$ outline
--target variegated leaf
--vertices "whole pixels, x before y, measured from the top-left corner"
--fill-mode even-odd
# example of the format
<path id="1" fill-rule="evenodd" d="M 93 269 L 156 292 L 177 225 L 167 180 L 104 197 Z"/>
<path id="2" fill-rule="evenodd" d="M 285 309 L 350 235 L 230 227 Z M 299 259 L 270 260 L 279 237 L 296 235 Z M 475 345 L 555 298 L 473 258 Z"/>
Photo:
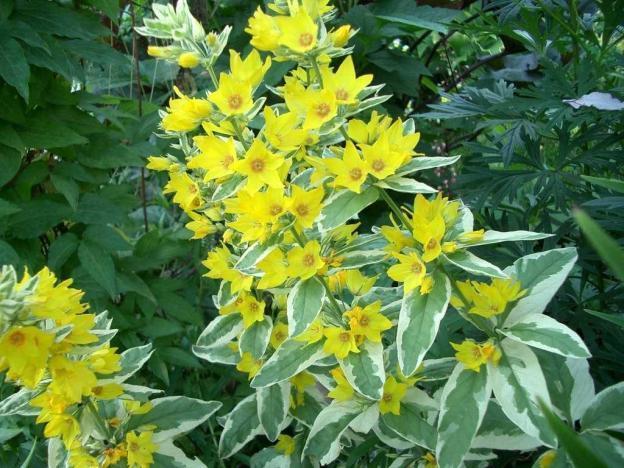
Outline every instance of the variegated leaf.
<path id="1" fill-rule="evenodd" d="M 342 225 L 350 219 L 356 216 L 365 208 L 376 201 L 379 196 L 378 190 L 374 187 L 370 187 L 359 194 L 348 190 L 341 190 L 336 192 L 325 201 L 320 220 L 320 226 L 323 231 L 326 231 Z"/>
<path id="2" fill-rule="evenodd" d="M 469 273 L 499 278 L 507 278 L 506 274 L 496 266 L 486 261 L 466 250 L 459 250 L 453 253 L 443 255 L 444 259 L 453 265 Z"/>
<path id="3" fill-rule="evenodd" d="M 390 429 L 403 438 L 419 446 L 430 450 L 434 450 L 436 441 L 436 431 L 434 427 L 428 423 L 424 417 L 422 408 L 412 403 L 401 403 L 400 414 L 387 413 L 382 415 L 381 419 L 386 425 Z"/>
<path id="4" fill-rule="evenodd" d="M 325 290 L 323 286 L 315 276 L 308 279 L 299 281 L 292 289 L 289 294 L 287 300 L 287 309 L 289 336 L 293 337 L 303 333 L 316 318 L 320 312 L 325 298 Z"/>
<path id="5" fill-rule="evenodd" d="M 241 315 L 237 313 L 233 313 L 231 314 L 219 316 L 212 320 L 200 335 L 196 344 L 199 347 L 215 347 L 229 343 L 232 340 L 242 332 L 244 328 Z"/>
<path id="6" fill-rule="evenodd" d="M 581 425 L 584 430 L 620 430 L 624 428 L 624 382 L 620 382 L 605 389 L 597 394 L 586 410 L 581 419 Z"/>
<path id="7" fill-rule="evenodd" d="M 249 352 L 254 358 L 258 359 L 263 356 L 268 346 L 273 326 L 271 318 L 266 315 L 263 321 L 255 322 L 240 335 L 239 344 L 240 353 Z"/>
<path id="8" fill-rule="evenodd" d="M 525 241 L 535 241 L 551 237 L 553 234 L 542 233 L 519 230 L 515 231 L 501 232 L 492 230 L 488 230 L 484 234 L 483 238 L 480 240 L 464 244 L 466 246 L 474 246 L 485 245 L 504 242 Z"/>
<path id="9" fill-rule="evenodd" d="M 258 415 L 260 422 L 267 437 L 271 441 L 275 441 L 280 433 L 284 422 L 287 418 L 290 405 L 290 395 L 291 383 L 287 382 L 282 382 L 266 387 L 261 388 L 257 390 L 258 411 Z"/>
<path id="10" fill-rule="evenodd" d="M 401 167 L 397 171 L 397 175 L 406 175 L 417 171 L 446 166 L 453 164 L 459 160 L 461 156 L 444 157 L 429 157 L 425 156 L 415 157 L 407 164 Z"/>
<path id="11" fill-rule="evenodd" d="M 339 363 L 347 379 L 353 388 L 363 395 L 373 400 L 378 401 L 382 396 L 385 379 L 385 375 L 383 357 L 383 347 L 381 343 L 375 343 L 367 340 L 359 347 L 360 353 L 349 353 L 345 359 L 339 359 Z"/>
<path id="12" fill-rule="evenodd" d="M 438 191 L 430 186 L 421 182 L 419 182 L 414 179 L 398 176 L 394 176 L 383 180 L 378 181 L 374 184 L 381 188 L 398 192 L 415 194 L 418 193 L 423 193 L 428 194 L 435 193 Z"/>
<path id="13" fill-rule="evenodd" d="M 257 407 L 256 394 L 255 392 L 238 403 L 234 409 L 229 413 L 225 422 L 219 443 L 219 453 L 221 458 L 227 458 L 237 452 L 256 436 L 262 433 L 262 427 L 259 421 Z"/>

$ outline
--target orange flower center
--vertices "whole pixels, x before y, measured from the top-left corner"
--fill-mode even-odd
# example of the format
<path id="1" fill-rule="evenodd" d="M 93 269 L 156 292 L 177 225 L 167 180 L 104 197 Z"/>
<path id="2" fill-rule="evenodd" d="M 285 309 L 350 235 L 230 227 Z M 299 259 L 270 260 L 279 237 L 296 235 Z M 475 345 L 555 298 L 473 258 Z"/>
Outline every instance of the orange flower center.
<path id="1" fill-rule="evenodd" d="M 336 98 L 339 100 L 345 101 L 346 100 L 349 98 L 349 93 L 343 88 L 339 88 L 335 93 Z"/>
<path id="2" fill-rule="evenodd" d="M 26 339 L 25 334 L 20 331 L 14 331 L 9 337 L 9 341 L 12 346 L 16 346 L 17 347 L 21 346 L 25 343 Z"/>
<path id="3" fill-rule="evenodd" d="M 315 111 L 317 115 L 318 116 L 322 118 L 326 117 L 330 112 L 331 110 L 329 104 L 325 103 L 319 103 L 316 107 Z"/>
<path id="4" fill-rule="evenodd" d="M 393 399 L 392 395 L 387 393 L 384 393 L 382 398 L 383 400 L 384 401 L 388 403 L 392 401 Z"/>
<path id="5" fill-rule="evenodd" d="M 370 321 L 369 317 L 365 316 L 362 316 L 359 320 L 359 325 L 365 327 L 369 325 Z"/>
<path id="6" fill-rule="evenodd" d="M 230 165 L 234 162 L 234 157 L 230 155 L 226 155 L 222 160 L 222 166 L 226 169 L 228 169 Z"/>
<path id="7" fill-rule="evenodd" d="M 361 179 L 363 174 L 361 169 L 359 168 L 354 168 L 350 170 L 349 174 L 351 179 L 355 181 L 359 180 Z"/>
<path id="8" fill-rule="evenodd" d="M 304 47 L 306 47 L 310 46 L 313 42 L 314 38 L 312 34 L 308 33 L 304 33 L 299 36 L 299 44 Z"/>
<path id="9" fill-rule="evenodd" d="M 341 332 L 339 336 L 339 340 L 344 343 L 346 343 L 350 341 L 350 334 L 347 332 Z"/>
<path id="10" fill-rule="evenodd" d="M 415 274 L 420 274 L 422 271 L 422 267 L 420 263 L 413 263 L 411 267 L 411 271 Z"/>
<path id="11" fill-rule="evenodd" d="M 307 205 L 303 204 L 299 204 L 296 208 L 296 211 L 299 216 L 305 216 L 309 213 L 309 209 Z"/>
<path id="12" fill-rule="evenodd" d="M 275 215 L 273 216 L 280 214 L 283 210 L 282 206 L 276 204 L 271 206 L 270 211 L 271 215 Z"/>
<path id="13" fill-rule="evenodd" d="M 315 258 L 313 254 L 305 254 L 303 258 L 303 264 L 308 267 L 309 267 L 313 266 L 315 262 Z"/>
<path id="14" fill-rule="evenodd" d="M 242 97 L 238 94 L 232 94 L 228 99 L 228 104 L 230 108 L 234 110 L 239 109 L 242 105 L 243 101 Z"/>
<path id="15" fill-rule="evenodd" d="M 101 394 L 103 389 L 102 388 L 101 386 L 95 386 L 97 387 L 93 387 L 92 391 L 95 395 L 99 395 Z"/>
<path id="16" fill-rule="evenodd" d="M 432 250 L 436 248 L 438 245 L 438 243 L 436 239 L 432 238 L 427 242 L 426 247 L 428 250 Z"/>
<path id="17" fill-rule="evenodd" d="M 384 161 L 380 159 L 377 159 L 373 161 L 372 166 L 373 169 L 378 172 L 381 171 L 386 167 Z"/>
<path id="18" fill-rule="evenodd" d="M 263 171 L 265 167 L 265 162 L 261 159 L 254 159 L 251 163 L 251 170 L 258 173 Z"/>
<path id="19" fill-rule="evenodd" d="M 254 302 L 252 302 L 249 306 L 250 310 L 253 312 L 257 311 L 258 309 L 258 305 Z"/>

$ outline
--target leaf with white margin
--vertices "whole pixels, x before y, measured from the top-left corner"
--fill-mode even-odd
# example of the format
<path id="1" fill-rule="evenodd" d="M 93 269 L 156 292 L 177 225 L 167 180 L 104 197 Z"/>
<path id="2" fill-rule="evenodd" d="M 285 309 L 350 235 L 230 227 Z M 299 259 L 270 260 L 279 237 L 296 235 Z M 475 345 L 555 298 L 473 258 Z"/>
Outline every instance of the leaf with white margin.
<path id="1" fill-rule="evenodd" d="M 228 343 L 217 346 L 206 347 L 193 345 L 191 349 L 193 353 L 198 357 L 212 363 L 216 363 L 228 365 L 236 365 L 240 360 L 240 353 L 234 348 L 230 347 Z"/>
<path id="2" fill-rule="evenodd" d="M 580 419 L 596 396 L 594 382 L 590 372 L 589 363 L 587 359 L 575 359 L 567 358 L 566 365 L 571 374 L 573 383 L 571 393 L 571 400 L 570 404 L 572 417 L 575 421 Z"/>
<path id="3" fill-rule="evenodd" d="M 556 439 L 539 407 L 539 400 L 543 401 L 548 407 L 552 406 L 544 375 L 535 354 L 529 347 L 521 343 L 506 339 L 500 343 L 502 357 L 497 365 L 488 362 L 488 370 L 492 376 L 492 386 L 494 394 L 502 409 L 508 418 L 529 435 L 537 438 L 545 444 L 551 447 L 556 446 Z"/>
<path id="4" fill-rule="evenodd" d="M 492 391 L 492 385 L 487 368 L 483 366 L 478 372 L 465 368 L 463 364 L 458 363 L 442 391 L 438 424 L 438 433 L 436 447 L 436 460 L 441 468 L 447 467 L 451 468 L 459 466 L 470 449 L 485 414 Z"/>
<path id="5" fill-rule="evenodd" d="M 355 251 L 350 251 L 344 254 L 340 255 L 341 261 L 340 266 L 332 270 L 336 271 L 359 268 L 368 265 L 369 265 L 381 262 L 387 257 L 388 253 L 381 250 L 359 250 Z"/>
<path id="6" fill-rule="evenodd" d="M 319 222 L 321 230 L 326 231 L 335 228 L 344 224 L 350 219 L 359 214 L 362 210 L 376 201 L 379 196 L 378 190 L 374 187 L 370 187 L 360 193 L 356 193 L 349 190 L 341 190 L 336 192 L 325 201 Z"/>
<path id="7" fill-rule="evenodd" d="M 219 443 L 219 454 L 221 458 L 225 459 L 237 452 L 257 435 L 262 434 L 263 430 L 258 417 L 256 393 L 253 393 L 238 403 L 234 409 L 228 414 L 224 424 Z"/>
<path id="8" fill-rule="evenodd" d="M 378 181 L 374 184 L 381 188 L 398 192 L 415 194 L 418 193 L 423 193 L 428 194 L 435 193 L 438 191 L 430 186 L 421 182 L 419 182 L 413 179 L 399 176 L 395 176 L 382 180 Z"/>
<path id="9" fill-rule="evenodd" d="M 380 418 L 377 425 L 373 427 L 373 431 L 378 438 L 385 444 L 397 450 L 406 450 L 415 446 L 415 444 L 398 435 L 395 431 L 391 430 L 384 421 Z"/>
<path id="10" fill-rule="evenodd" d="M 498 402 L 494 399 L 490 399 L 486 412 L 477 434 L 472 443 L 472 449 L 514 450 L 526 451 L 542 446 L 541 442 L 525 433 L 504 414 Z"/>
<path id="11" fill-rule="evenodd" d="M 579 434 L 579 437 L 589 448 L 590 446 L 593 453 L 599 455 L 599 458 L 603 460 L 607 467 L 613 467 L 622 466 L 624 459 L 624 443 L 616 438 L 610 436 L 606 433 L 590 431 Z M 595 466 L 591 468 L 599 468 Z"/>
<path id="12" fill-rule="evenodd" d="M 197 458 L 192 459 L 187 456 L 181 449 L 174 445 L 172 439 L 159 443 L 157 450 L 153 455 L 154 460 L 153 465 L 159 468 L 204 468 L 207 466 Z"/>
<path id="13" fill-rule="evenodd" d="M 68 454 L 63 443 L 60 438 L 56 437 L 48 439 L 47 456 L 47 464 L 48 468 L 64 468 L 68 466 Z"/>
<path id="14" fill-rule="evenodd" d="M 269 254 L 275 247 L 273 246 L 256 242 L 252 245 L 246 249 L 237 262 L 234 266 L 234 268 L 240 271 L 243 271 L 251 269 L 259 262 Z"/>
<path id="15" fill-rule="evenodd" d="M 406 403 L 402 402 L 399 415 L 388 413 L 382 415 L 381 419 L 386 425 L 390 429 L 403 438 L 419 446 L 430 450 L 434 450 L 436 441 L 436 431 L 434 427 L 426 421 L 422 415 L 423 410 L 418 406 L 411 403 Z"/>
<path id="16" fill-rule="evenodd" d="M 205 421 L 222 407 L 222 403 L 215 401 L 205 401 L 183 396 L 172 396 L 151 400 L 152 409 L 144 414 L 133 415 L 128 422 L 127 430 L 133 430 L 145 425 L 156 425 L 153 439 L 157 443 L 187 433 Z"/>
<path id="17" fill-rule="evenodd" d="M 150 358 L 153 352 L 151 343 L 146 345 L 127 349 L 121 354 L 120 361 L 121 370 L 109 376 L 105 379 L 98 380 L 100 385 L 110 383 L 123 383 L 129 378 L 142 368 L 142 367 Z"/>
<path id="18" fill-rule="evenodd" d="M 297 282 L 288 295 L 287 302 L 287 314 L 288 320 L 289 336 L 293 337 L 303 333 L 316 318 L 320 312 L 325 298 L 325 290 L 323 286 L 315 276 L 310 278 Z"/>
<path id="19" fill-rule="evenodd" d="M 527 345 L 564 356 L 574 358 L 589 358 L 591 354 L 582 340 L 574 331 L 553 318 L 543 314 L 526 315 L 511 326 L 498 330 L 510 339 L 521 342 Z"/>
<path id="20" fill-rule="evenodd" d="M 148 399 L 157 394 L 164 393 L 164 391 L 159 389 L 153 389 L 148 387 L 122 383 L 124 394 L 129 395 L 135 399 L 140 400 Z"/>
<path id="21" fill-rule="evenodd" d="M 201 347 L 215 347 L 226 344 L 239 335 L 244 329 L 244 327 L 241 315 L 237 313 L 231 313 L 233 314 L 221 315 L 212 320 L 200 335 L 196 343 L 196 346 Z"/>
<path id="22" fill-rule="evenodd" d="M 402 372 L 405 376 L 411 376 L 419 367 L 425 355 L 435 340 L 441 321 L 445 314 L 451 297 L 451 285 L 448 277 L 439 273 L 434 273 L 434 284 L 432 290 L 427 295 L 421 295 L 417 289 L 404 296 L 398 321 L 397 338 L 398 361 Z"/>
<path id="23" fill-rule="evenodd" d="M 282 382 L 266 387 L 261 388 L 257 390 L 258 414 L 259 420 L 268 439 L 272 442 L 276 440 L 288 415 L 288 411 L 290 406 L 290 395 L 291 385 L 289 381 Z"/>
<path id="24" fill-rule="evenodd" d="M 273 447 L 267 447 L 257 452 L 251 457 L 249 466 L 252 468 L 288 468 L 292 466 L 292 456 L 288 456 L 281 452 L 280 452 Z"/>
<path id="25" fill-rule="evenodd" d="M 527 290 L 526 295 L 519 300 L 510 312 L 503 326 L 508 327 L 526 315 L 542 313 L 555 294 L 563 283 L 577 260 L 576 248 L 560 248 L 528 255 L 517 260 L 503 271 L 510 277 L 520 281 L 523 289 Z"/>
<path id="26" fill-rule="evenodd" d="M 449 254 L 443 254 L 442 258 L 457 267 L 469 273 L 498 278 L 507 278 L 507 275 L 499 268 L 495 265 L 477 256 L 466 250 L 460 250 Z"/>
<path id="27" fill-rule="evenodd" d="M 531 241 L 535 241 L 554 236 L 550 234 L 522 230 L 502 232 L 493 230 L 489 230 L 484 233 L 483 239 L 464 243 L 458 242 L 461 246 L 470 247 L 506 242 Z"/>
<path id="28" fill-rule="evenodd" d="M 359 346 L 360 353 L 351 352 L 343 359 L 338 360 L 339 364 L 351 386 L 359 393 L 370 399 L 377 401 L 381 399 L 383 392 L 383 388 L 385 381 L 385 375 L 383 357 L 383 347 L 381 343 L 375 343 L 369 340 L 365 340 L 363 344 Z"/>
<path id="29" fill-rule="evenodd" d="M 328 406 L 323 409 L 316 419 L 310 431 L 303 450 L 303 455 L 318 461 L 323 465 L 328 464 L 335 460 L 339 456 L 341 447 L 340 440 L 341 436 L 355 418 L 367 407 L 360 402 L 353 400 L 347 401 L 334 401 Z"/>
<path id="30" fill-rule="evenodd" d="M 407 164 L 399 168 L 396 173 L 401 176 L 417 171 L 446 166 L 453 164 L 459 160 L 461 156 L 457 155 L 458 156 L 444 157 L 429 157 L 425 156 L 415 157 Z"/>
<path id="31" fill-rule="evenodd" d="M 250 353 L 254 358 L 259 359 L 264 355 L 269 343 L 273 326 L 271 318 L 269 316 L 265 316 L 264 320 L 258 322 L 254 322 L 251 326 L 244 330 L 239 339 L 239 347 L 241 355 L 246 352 Z"/>
<path id="32" fill-rule="evenodd" d="M 591 430 L 619 430 L 624 428 L 624 382 L 620 382 L 605 389 L 596 395 L 591 403 L 587 408 L 581 419 L 581 426 L 584 431 Z"/>
<path id="33" fill-rule="evenodd" d="M 378 405 L 373 404 L 364 411 L 357 417 L 353 420 L 349 426 L 353 431 L 358 432 L 364 434 L 368 434 L 375 425 L 376 425 L 380 415 Z"/>
<path id="34" fill-rule="evenodd" d="M 32 407 L 29 403 L 41 390 L 36 389 L 32 390 L 26 388 L 22 388 L 10 395 L 1 401 L 0 402 L 0 417 L 13 416 L 11 415 L 30 416 L 37 416 L 40 412 L 39 408 Z"/>
<path id="35" fill-rule="evenodd" d="M 321 359 L 327 356 L 323 351 L 323 342 L 319 341 L 311 344 L 293 339 L 288 339 L 283 342 L 255 376 L 250 384 L 252 388 L 256 388 L 265 387 L 288 379 L 301 372 Z"/>

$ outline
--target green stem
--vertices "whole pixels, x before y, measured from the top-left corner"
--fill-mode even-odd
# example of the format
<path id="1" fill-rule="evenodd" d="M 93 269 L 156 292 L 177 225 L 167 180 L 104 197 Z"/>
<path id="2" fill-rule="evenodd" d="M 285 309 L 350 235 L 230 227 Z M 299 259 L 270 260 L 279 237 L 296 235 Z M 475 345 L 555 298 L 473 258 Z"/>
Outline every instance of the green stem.
<path id="1" fill-rule="evenodd" d="M 245 149 L 246 150 L 250 149 L 249 148 L 249 147 L 244 139 L 242 130 L 239 124 L 234 117 L 230 120 L 231 122 L 237 137 Z"/>
<path id="2" fill-rule="evenodd" d="M 412 227 L 411 225 L 400 208 L 396 203 L 387 193 L 384 189 L 379 189 L 381 196 L 388 205 L 399 220 L 404 226 L 406 228 L 411 231 Z"/>
<path id="3" fill-rule="evenodd" d="M 324 88 L 323 80 L 321 74 L 319 66 L 317 61 L 316 56 L 311 56 L 310 59 L 313 68 L 314 68 L 317 78 L 318 82 L 322 89 L 323 88 Z"/>
<path id="4" fill-rule="evenodd" d="M 210 65 L 206 67 L 206 68 L 210 76 L 212 82 L 216 90 L 218 87 L 218 80 L 213 67 L 214 66 Z"/>

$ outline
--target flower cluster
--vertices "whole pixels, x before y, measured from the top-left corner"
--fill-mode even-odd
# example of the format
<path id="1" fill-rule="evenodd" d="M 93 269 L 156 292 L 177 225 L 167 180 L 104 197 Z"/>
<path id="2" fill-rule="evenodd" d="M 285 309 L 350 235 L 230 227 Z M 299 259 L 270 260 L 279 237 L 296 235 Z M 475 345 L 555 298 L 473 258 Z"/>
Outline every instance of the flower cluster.
<path id="1" fill-rule="evenodd" d="M 456 427 L 445 427 L 448 409 L 433 392 L 441 380 L 447 382 L 442 398 L 450 399 L 460 376 L 488 396 L 477 403 L 487 407 L 493 374 L 509 379 L 508 367 L 530 358 L 523 347 L 519 360 L 502 359 L 517 347 L 537 342 L 509 331 L 528 313 L 540 313 L 522 304 L 540 279 L 522 277 L 523 268 L 503 270 L 469 251 L 473 247 L 507 241 L 534 241 L 548 236 L 521 230 L 507 233 L 475 229 L 471 212 L 461 201 L 448 199 L 412 176 L 419 171 L 453 164 L 457 157 L 427 157 L 417 151 L 420 136 L 413 121 L 381 115 L 379 107 L 388 97 L 378 94 L 383 86 L 372 86 L 373 76 L 357 74 L 347 44 L 353 32 L 348 26 L 328 29 L 335 12 L 327 0 L 294 0 L 269 3 L 270 13 L 258 9 L 247 24 L 253 48 L 246 58 L 231 50 L 229 69 L 216 76 L 212 54 L 199 59 L 213 78 L 213 88 L 203 96 L 185 96 L 177 90 L 161 120 L 162 129 L 180 155 L 151 156 L 148 168 L 168 174 L 166 190 L 191 220 L 186 226 L 197 240 L 213 234 L 216 242 L 205 258 L 206 276 L 221 282 L 214 303 L 220 314 L 203 332 L 194 348 L 195 355 L 212 362 L 232 365 L 248 375 L 256 392 L 239 403 L 225 421 L 220 444 L 221 456 L 229 457 L 260 432 L 278 444 L 257 454 L 259 463 L 287 463 L 279 457 L 298 457 L 328 463 L 339 457 L 341 439 L 359 440 L 346 429 L 361 433 L 373 431 L 388 448 L 410 450 L 413 458 L 436 464 L 432 451 L 448 466 L 458 465 L 469 450 L 484 411 L 475 409 L 463 445 L 444 445 Z M 428 359 L 450 302 L 463 320 L 487 338 L 481 345 L 469 339 L 454 345 L 457 358 Z M 497 395 L 509 420 L 547 444 L 551 440 L 525 421 L 526 408 L 510 408 L 519 402 Z M 279 60 L 295 64 L 279 86 L 262 85 L 266 72 Z M 384 224 L 366 232 L 356 218 L 373 204 Z M 395 201 L 393 193 L 411 194 L 414 203 L 409 207 Z M 472 276 L 493 278 L 491 284 L 477 282 Z M 437 341 L 436 354 L 452 346 Z M 571 253 L 554 251 L 569 261 Z M 526 401 L 536 402 L 536 391 Z M 454 400 L 448 407 L 460 411 Z"/>
<path id="2" fill-rule="evenodd" d="M 5 265 L 0 272 L 0 371 L 6 371 L 6 378 L 19 387 L 19 391 L 3 402 L 2 407 L 18 413 L 21 406 L 30 406 L 37 415 L 36 422 L 45 424 L 44 437 L 62 442 L 60 449 L 65 453 L 69 466 L 85 468 L 114 465 L 123 460 L 128 467 L 147 467 L 152 465 L 159 446 L 152 438 L 159 425 L 134 423 L 153 409 L 147 397 L 155 391 L 123 383 L 150 355 L 145 348 L 137 348 L 122 356 L 109 343 L 115 334 L 110 328 L 111 322 L 106 313 L 96 315 L 88 312 L 88 306 L 82 302 L 83 292 L 71 287 L 72 280 L 59 282 L 53 273 L 46 267 L 32 277 L 26 272 L 20 281 L 14 269 Z"/>

